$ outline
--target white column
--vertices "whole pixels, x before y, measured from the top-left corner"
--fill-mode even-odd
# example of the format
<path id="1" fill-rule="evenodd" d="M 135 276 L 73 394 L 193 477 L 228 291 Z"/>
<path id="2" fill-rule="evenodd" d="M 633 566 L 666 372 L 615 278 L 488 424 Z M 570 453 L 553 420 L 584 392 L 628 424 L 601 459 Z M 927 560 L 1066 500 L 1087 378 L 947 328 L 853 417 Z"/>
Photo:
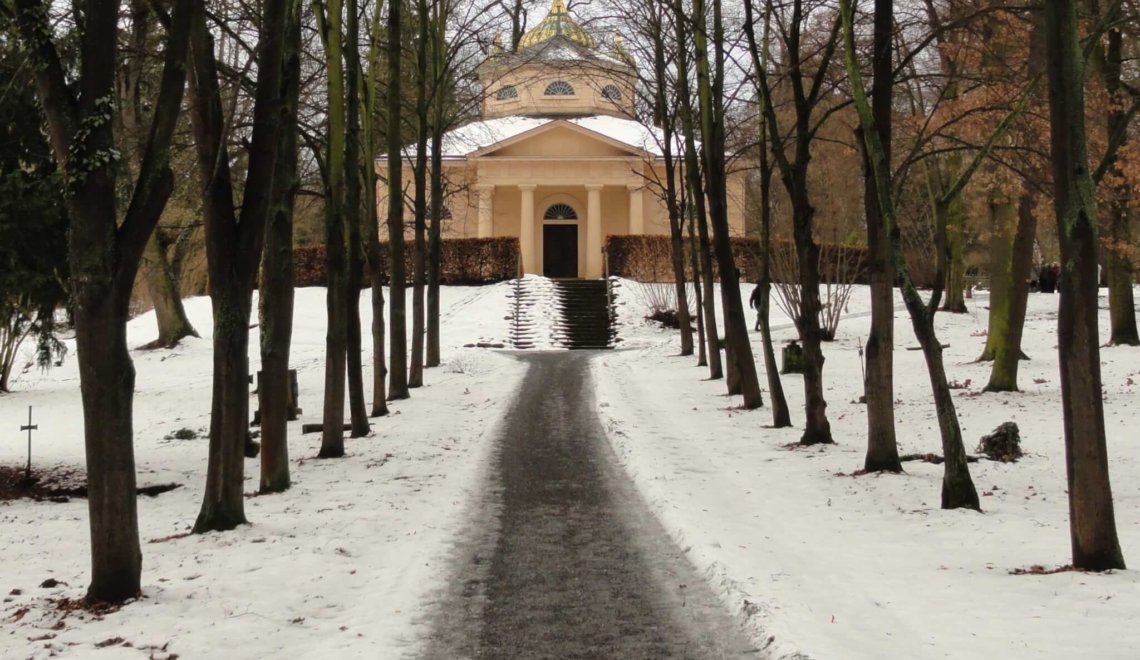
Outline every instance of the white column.
<path id="1" fill-rule="evenodd" d="M 493 207 L 494 185 L 490 184 L 480 184 L 475 186 L 478 196 L 478 231 L 477 236 L 480 238 L 488 238 L 493 236 Z"/>
<path id="2" fill-rule="evenodd" d="M 534 192 L 536 185 L 529 184 L 517 186 L 521 192 L 520 221 L 520 227 L 519 240 L 524 274 L 535 272 L 534 247 L 535 242 L 534 211 Z"/>
<path id="3" fill-rule="evenodd" d="M 642 186 L 636 184 L 628 184 L 627 188 L 629 196 L 629 226 L 628 233 L 632 235 L 639 235 L 644 234 L 644 220 Z"/>
<path id="4" fill-rule="evenodd" d="M 588 193 L 586 237 L 586 267 L 585 278 L 598 278 L 604 275 L 603 271 L 601 225 L 601 199 L 600 194 L 603 184 L 587 184 L 585 187 Z"/>

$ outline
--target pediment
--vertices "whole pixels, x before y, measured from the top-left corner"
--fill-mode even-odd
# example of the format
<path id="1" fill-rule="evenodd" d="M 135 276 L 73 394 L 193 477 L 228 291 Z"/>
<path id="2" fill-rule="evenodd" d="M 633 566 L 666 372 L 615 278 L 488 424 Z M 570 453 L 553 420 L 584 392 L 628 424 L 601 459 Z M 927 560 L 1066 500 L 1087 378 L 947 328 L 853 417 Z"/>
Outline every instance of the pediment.
<path id="1" fill-rule="evenodd" d="M 600 133 L 563 120 L 555 120 L 520 134 L 488 146 L 470 155 L 477 158 L 508 158 L 515 157 L 538 158 L 619 158 L 642 157 L 647 155 L 645 151 Z"/>

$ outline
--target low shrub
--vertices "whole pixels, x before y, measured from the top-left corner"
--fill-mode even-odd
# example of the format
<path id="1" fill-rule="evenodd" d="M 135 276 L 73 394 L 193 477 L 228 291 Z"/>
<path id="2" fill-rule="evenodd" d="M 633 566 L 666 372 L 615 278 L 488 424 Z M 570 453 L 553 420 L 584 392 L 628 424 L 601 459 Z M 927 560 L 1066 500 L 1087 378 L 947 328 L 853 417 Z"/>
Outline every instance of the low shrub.
<path id="1" fill-rule="evenodd" d="M 609 274 L 639 281 L 673 282 L 670 236 L 664 235 L 611 235 L 606 238 L 606 250 L 609 261 Z M 821 246 L 821 278 L 822 282 L 867 283 L 866 262 L 866 248 L 828 244 Z M 731 242 L 735 264 L 743 281 L 757 281 L 761 253 L 759 239 L 752 237 L 732 237 Z M 793 272 L 788 272 L 772 259 L 769 267 L 775 282 L 795 282 L 797 275 Z M 771 251 L 788 250 L 795 254 L 791 241 L 773 240 Z M 686 276 L 690 276 L 689 244 L 685 241 L 685 260 Z M 719 279 L 719 272 L 714 259 L 714 276 Z"/>
<path id="2" fill-rule="evenodd" d="M 517 238 L 511 237 L 473 238 L 443 239 L 440 246 L 441 258 L 440 283 L 446 285 L 464 285 L 492 283 L 517 277 L 519 261 L 519 243 Z M 297 287 L 324 286 L 326 282 L 325 249 L 323 245 L 308 245 L 294 248 L 295 283 Z M 413 251 L 409 244 L 405 251 L 405 268 L 407 284 L 411 284 L 413 276 Z M 388 257 L 390 253 L 388 243 L 381 243 L 381 263 L 385 273 L 385 284 L 389 281 Z M 366 264 L 365 286 L 369 284 L 371 272 Z"/>

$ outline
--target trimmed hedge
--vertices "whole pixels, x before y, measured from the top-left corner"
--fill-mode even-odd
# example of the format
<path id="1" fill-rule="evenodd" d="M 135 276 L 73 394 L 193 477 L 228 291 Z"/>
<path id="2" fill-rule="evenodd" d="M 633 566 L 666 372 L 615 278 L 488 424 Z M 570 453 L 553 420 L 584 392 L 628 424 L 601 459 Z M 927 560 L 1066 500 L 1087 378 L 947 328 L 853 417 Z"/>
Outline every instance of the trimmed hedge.
<path id="1" fill-rule="evenodd" d="M 642 281 L 673 282 L 670 236 L 665 235 L 610 235 L 606 240 L 610 274 Z M 858 283 L 867 283 L 866 260 L 867 248 L 825 244 L 820 246 L 821 281 L 852 281 Z M 736 266 L 744 281 L 756 281 L 759 271 L 760 243 L 757 237 L 732 237 L 731 243 Z M 794 282 L 799 279 L 792 266 L 795 262 L 795 247 L 790 241 L 772 240 L 770 266 L 773 280 L 779 282 Z M 690 276 L 689 243 L 685 240 L 685 275 Z M 719 270 L 714 258 L 714 275 L 719 279 Z"/>
<path id="2" fill-rule="evenodd" d="M 477 238 L 443 239 L 441 243 L 441 285 L 463 285 L 492 283 L 517 277 L 520 252 L 518 239 L 513 237 Z M 326 282 L 325 259 L 325 249 L 323 245 L 308 245 L 294 248 L 295 281 L 295 287 L 324 286 Z M 405 264 L 408 285 L 412 283 L 413 271 L 412 246 L 409 240 L 405 250 Z M 385 283 L 389 280 L 388 260 L 390 253 L 387 243 L 381 243 L 381 261 L 386 274 Z M 370 271 L 366 263 L 365 287 L 370 283 Z"/>

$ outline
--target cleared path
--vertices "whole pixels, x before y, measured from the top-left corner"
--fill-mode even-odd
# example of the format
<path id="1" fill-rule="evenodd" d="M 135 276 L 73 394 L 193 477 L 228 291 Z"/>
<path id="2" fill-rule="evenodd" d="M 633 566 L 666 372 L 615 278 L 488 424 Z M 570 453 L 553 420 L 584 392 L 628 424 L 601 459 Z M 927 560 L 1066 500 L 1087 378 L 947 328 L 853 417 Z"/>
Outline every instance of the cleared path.
<path id="1" fill-rule="evenodd" d="M 483 521 L 476 520 L 460 558 L 451 595 L 439 606 L 428 658 L 731 658 L 760 657 L 698 574 L 675 547 L 619 467 L 596 415 L 588 366 L 589 352 L 521 354 L 530 366 L 497 448 L 494 471 L 488 482 Z"/>

